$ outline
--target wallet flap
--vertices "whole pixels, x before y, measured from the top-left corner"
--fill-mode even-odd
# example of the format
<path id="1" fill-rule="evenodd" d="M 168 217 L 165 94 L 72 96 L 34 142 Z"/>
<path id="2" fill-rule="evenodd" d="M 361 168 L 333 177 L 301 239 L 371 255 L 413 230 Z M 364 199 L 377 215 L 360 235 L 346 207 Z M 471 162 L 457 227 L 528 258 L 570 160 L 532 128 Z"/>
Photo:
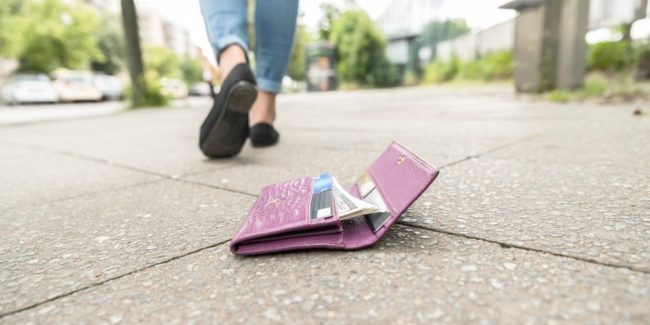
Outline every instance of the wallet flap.
<path id="1" fill-rule="evenodd" d="M 405 211 L 429 186 L 438 175 L 438 170 L 400 144 L 394 141 L 389 146 L 372 165 L 368 168 L 368 172 L 381 196 L 390 212 L 390 217 L 381 228 L 376 231 L 377 238 L 381 237 L 397 220 Z"/>
<path id="2" fill-rule="evenodd" d="M 313 181 L 312 176 L 271 185 L 264 188 L 238 231 L 233 238 L 231 245 L 232 250 L 236 251 L 239 244 L 246 242 L 261 242 L 267 237 L 279 239 L 297 237 L 304 231 L 306 235 L 319 232 L 314 229 L 322 229 L 326 233 L 341 232 L 341 225 L 337 216 L 323 219 L 310 219 L 310 206 L 312 197 Z"/>
<path id="3" fill-rule="evenodd" d="M 438 170 L 398 143 L 393 141 L 389 146 L 382 154 L 368 169 L 369 173 L 387 205 L 394 216 L 400 216 L 420 195 L 431 184 L 438 174 Z"/>
<path id="4" fill-rule="evenodd" d="M 381 228 L 374 232 L 367 219 L 347 220 L 343 222 L 343 242 L 346 249 L 356 249 L 372 245 L 379 240 L 401 215 L 428 187 L 438 175 L 438 170 L 398 143 L 394 141 L 367 170 L 373 184 L 379 192 L 390 213 L 390 217 Z M 357 198 L 363 198 L 358 182 L 367 183 L 361 179 L 347 191 Z"/>

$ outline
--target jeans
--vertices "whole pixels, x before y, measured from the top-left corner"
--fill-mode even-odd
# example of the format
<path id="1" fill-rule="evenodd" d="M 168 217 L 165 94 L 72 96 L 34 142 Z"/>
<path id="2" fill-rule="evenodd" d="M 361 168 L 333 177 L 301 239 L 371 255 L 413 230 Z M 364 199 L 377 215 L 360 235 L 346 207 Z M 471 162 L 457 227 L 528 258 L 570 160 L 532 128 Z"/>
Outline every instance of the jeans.
<path id="1" fill-rule="evenodd" d="M 298 0 L 256 0 L 255 19 L 255 47 L 256 75 L 258 87 L 262 90 L 274 93 L 280 92 L 284 75 L 290 58 L 296 26 L 296 21 L 298 10 Z M 239 45 L 248 53 L 247 20 L 247 0 L 200 0 L 202 14 L 205 22 L 209 40 L 218 58 L 221 51 L 230 45 Z"/>

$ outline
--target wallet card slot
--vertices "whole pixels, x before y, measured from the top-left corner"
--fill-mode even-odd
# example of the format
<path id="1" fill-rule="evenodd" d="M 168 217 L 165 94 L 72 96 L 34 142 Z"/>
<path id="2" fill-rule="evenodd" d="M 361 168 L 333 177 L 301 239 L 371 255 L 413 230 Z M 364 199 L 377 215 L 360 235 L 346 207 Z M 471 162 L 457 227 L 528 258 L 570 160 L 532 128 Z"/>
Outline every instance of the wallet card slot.
<path id="1" fill-rule="evenodd" d="M 335 225 L 323 227 L 312 229 L 303 230 L 297 231 L 291 231 L 286 233 L 282 233 L 274 235 L 257 238 L 244 241 L 238 245 L 244 245 L 258 243 L 274 241 L 307 236 L 325 235 L 330 234 L 340 233 L 341 229 Z"/>
<path id="2" fill-rule="evenodd" d="M 307 177 L 298 179 L 271 185 L 264 188 L 243 224 L 231 243 L 232 247 L 236 247 L 242 243 L 253 241 L 272 241 L 281 240 L 285 237 L 291 238 L 303 236 L 303 234 L 325 234 L 340 233 L 343 229 L 337 217 L 310 220 L 310 210 L 313 191 L 313 177 Z"/>

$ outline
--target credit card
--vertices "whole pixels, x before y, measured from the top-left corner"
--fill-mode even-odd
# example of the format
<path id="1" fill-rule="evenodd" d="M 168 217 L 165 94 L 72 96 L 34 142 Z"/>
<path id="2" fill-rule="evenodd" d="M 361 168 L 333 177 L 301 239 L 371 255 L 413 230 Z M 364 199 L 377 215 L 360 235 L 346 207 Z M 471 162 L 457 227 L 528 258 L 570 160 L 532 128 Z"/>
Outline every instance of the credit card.
<path id="1" fill-rule="evenodd" d="M 330 173 L 325 173 L 320 176 L 314 177 L 310 215 L 311 220 L 315 219 L 328 218 L 333 216 L 332 209 L 332 177 Z"/>
<path id="2" fill-rule="evenodd" d="M 332 175 L 329 173 L 324 173 L 319 176 L 315 177 L 314 176 L 313 189 L 313 193 L 316 193 L 332 189 Z"/>
<path id="3" fill-rule="evenodd" d="M 371 191 L 375 189 L 375 185 L 372 179 L 367 171 L 361 175 L 357 181 L 357 185 L 361 198 L 365 198 Z"/>
<path id="4" fill-rule="evenodd" d="M 386 207 L 385 203 L 381 197 L 379 192 L 375 187 L 365 198 L 366 201 L 378 207 L 380 211 L 365 216 L 368 223 L 374 232 L 376 232 L 384 226 L 386 222 L 390 219 L 391 215 Z"/>

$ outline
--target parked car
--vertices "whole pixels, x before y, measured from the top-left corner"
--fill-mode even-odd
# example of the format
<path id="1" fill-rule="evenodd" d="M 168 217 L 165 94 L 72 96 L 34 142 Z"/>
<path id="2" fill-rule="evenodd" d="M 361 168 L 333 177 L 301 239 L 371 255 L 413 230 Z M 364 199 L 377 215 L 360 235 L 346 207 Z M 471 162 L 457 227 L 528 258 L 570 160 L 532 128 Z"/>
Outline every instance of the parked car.
<path id="1" fill-rule="evenodd" d="M 211 96 L 210 87 L 207 82 L 197 82 L 192 85 L 189 91 L 189 95 L 192 96 Z"/>
<path id="2" fill-rule="evenodd" d="M 7 82 L 2 88 L 2 101 L 10 105 L 28 103 L 53 103 L 57 102 L 59 98 L 57 92 L 49 78 L 44 74 L 18 74 Z"/>
<path id="3" fill-rule="evenodd" d="M 161 91 L 164 95 L 174 99 L 184 98 L 188 96 L 188 88 L 182 80 L 176 79 L 171 79 L 165 78 L 160 80 L 161 87 Z"/>
<path id="4" fill-rule="evenodd" d="M 100 101 L 102 98 L 102 92 L 96 88 L 93 75 L 91 72 L 82 71 L 59 70 L 53 73 L 54 79 L 54 86 L 58 92 L 60 101 L 66 102 L 81 101 Z"/>
<path id="5" fill-rule="evenodd" d="M 100 74 L 95 76 L 94 80 L 96 88 L 101 92 L 102 96 L 102 100 L 122 100 L 124 97 L 124 87 L 122 81 L 118 77 L 114 76 Z"/>

